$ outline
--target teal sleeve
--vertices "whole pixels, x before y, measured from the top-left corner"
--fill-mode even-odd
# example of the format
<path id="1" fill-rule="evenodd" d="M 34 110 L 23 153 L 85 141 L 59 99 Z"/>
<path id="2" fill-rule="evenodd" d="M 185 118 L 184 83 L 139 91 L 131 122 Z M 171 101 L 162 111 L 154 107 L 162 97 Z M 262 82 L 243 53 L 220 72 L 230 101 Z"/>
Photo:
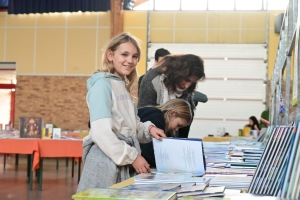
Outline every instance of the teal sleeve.
<path id="1" fill-rule="evenodd" d="M 90 87 L 86 97 L 89 109 L 90 117 L 90 121 L 92 122 L 99 119 L 107 118 L 111 118 L 112 116 L 111 112 L 112 108 L 112 88 L 110 83 L 109 80 L 102 78 L 104 79 L 99 79 Z"/>

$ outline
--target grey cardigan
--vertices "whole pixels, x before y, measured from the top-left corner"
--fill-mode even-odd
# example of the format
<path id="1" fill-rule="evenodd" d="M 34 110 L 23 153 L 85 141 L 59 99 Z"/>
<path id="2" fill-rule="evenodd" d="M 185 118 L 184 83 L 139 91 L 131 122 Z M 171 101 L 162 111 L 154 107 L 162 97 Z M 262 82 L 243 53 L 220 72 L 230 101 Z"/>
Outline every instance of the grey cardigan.
<path id="1" fill-rule="evenodd" d="M 140 88 L 139 93 L 138 108 L 139 108 L 152 105 L 153 106 L 161 105 L 160 104 L 162 96 L 162 90 L 160 80 L 159 68 L 154 68 L 146 73 L 142 79 Z M 179 99 L 183 99 L 187 101 L 191 104 L 191 108 L 194 109 L 194 105 L 191 99 L 193 95 L 185 92 Z"/>
<path id="2" fill-rule="evenodd" d="M 114 184 L 125 180 L 135 175 L 135 171 L 132 166 L 133 165 L 118 166 L 109 158 L 105 155 L 101 149 L 93 142 L 91 138 L 90 138 L 83 143 L 83 154 L 82 158 L 84 165 L 81 178 L 77 189 L 77 193 L 90 188 L 95 187 L 102 187 L 106 188 Z M 126 142 L 129 146 L 134 146 L 139 154 L 141 154 L 140 144 L 135 136 L 127 137 L 121 134 L 117 133 L 116 136 L 121 140 Z"/>

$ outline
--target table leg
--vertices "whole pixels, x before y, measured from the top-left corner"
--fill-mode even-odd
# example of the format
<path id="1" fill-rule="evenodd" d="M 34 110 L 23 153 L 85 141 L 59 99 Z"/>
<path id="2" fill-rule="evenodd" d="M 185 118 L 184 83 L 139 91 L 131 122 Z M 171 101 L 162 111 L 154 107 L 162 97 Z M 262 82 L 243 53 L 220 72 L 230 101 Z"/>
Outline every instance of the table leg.
<path id="1" fill-rule="evenodd" d="M 75 162 L 74 164 L 75 160 L 73 156 L 72 161 L 72 177 L 74 177 L 74 166 Z"/>
<path id="2" fill-rule="evenodd" d="M 6 154 L 4 152 L 4 169 L 5 171 L 6 161 Z"/>
<path id="3" fill-rule="evenodd" d="M 59 164 L 59 158 L 56 158 L 56 168 L 58 171 L 59 166 L 58 168 Z"/>
<path id="4" fill-rule="evenodd" d="M 42 180 L 43 166 L 43 158 L 41 158 L 40 161 L 39 175 L 38 179 L 39 177 L 39 189 L 41 192 L 42 188 Z"/>
<path id="5" fill-rule="evenodd" d="M 30 154 L 29 157 L 29 190 L 32 191 L 32 181 L 33 177 L 32 166 L 33 158 L 33 154 Z"/>
<path id="6" fill-rule="evenodd" d="M 19 156 L 19 154 L 16 154 L 15 161 L 15 165 L 18 166 Z"/>
<path id="7" fill-rule="evenodd" d="M 27 155 L 27 177 L 29 177 L 30 173 L 30 169 L 31 171 L 30 166 L 30 155 Z"/>
<path id="8" fill-rule="evenodd" d="M 79 158 L 78 165 L 78 184 L 80 180 L 81 170 L 81 158 Z"/>

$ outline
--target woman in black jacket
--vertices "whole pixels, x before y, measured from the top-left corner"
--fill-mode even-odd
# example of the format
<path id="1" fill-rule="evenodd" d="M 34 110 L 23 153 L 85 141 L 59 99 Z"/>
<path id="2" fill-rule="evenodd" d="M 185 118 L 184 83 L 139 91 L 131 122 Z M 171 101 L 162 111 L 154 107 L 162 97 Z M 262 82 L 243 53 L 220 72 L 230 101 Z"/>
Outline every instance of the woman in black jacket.
<path id="1" fill-rule="evenodd" d="M 175 132 L 180 128 L 185 127 L 189 125 L 192 119 L 192 115 L 191 111 L 190 104 L 184 100 L 180 99 L 173 99 L 168 101 L 164 104 L 160 106 L 152 107 L 145 107 L 138 109 L 138 115 L 141 122 L 151 121 L 155 126 L 165 131 L 166 137 L 175 137 Z M 144 144 L 140 144 L 141 149 L 142 151 L 142 155 L 150 165 L 151 168 L 156 167 L 153 146 L 152 142 Z"/>

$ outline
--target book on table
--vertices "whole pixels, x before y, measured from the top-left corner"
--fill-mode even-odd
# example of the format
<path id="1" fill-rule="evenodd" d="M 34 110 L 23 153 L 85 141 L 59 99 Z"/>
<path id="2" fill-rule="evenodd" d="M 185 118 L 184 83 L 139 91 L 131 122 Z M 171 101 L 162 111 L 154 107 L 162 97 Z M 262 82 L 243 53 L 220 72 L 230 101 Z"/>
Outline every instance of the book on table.
<path id="1" fill-rule="evenodd" d="M 42 128 L 42 118 L 38 117 L 20 117 L 20 137 L 23 138 L 41 138 Z"/>
<path id="2" fill-rule="evenodd" d="M 205 175 L 206 166 L 203 148 L 202 140 L 197 138 L 164 138 L 160 141 L 154 138 L 153 141 L 154 151 L 157 171 L 162 172 L 177 172 L 190 173 L 196 175 Z"/>
<path id="3" fill-rule="evenodd" d="M 50 128 L 42 128 L 42 137 L 40 138 L 45 139 L 51 139 L 52 137 L 52 130 L 54 129 Z"/>
<path id="4" fill-rule="evenodd" d="M 53 139 L 60 139 L 61 137 L 61 128 L 53 128 Z"/>
<path id="5" fill-rule="evenodd" d="M 176 200 L 177 198 L 176 192 L 164 191 L 152 191 L 134 190 L 128 189 L 100 188 L 91 188 L 86 190 L 85 190 L 74 195 L 72 195 L 72 199 L 77 200 L 101 200 L 103 199 L 108 200 L 113 199 L 120 200 L 125 199 L 138 200 L 142 199 L 155 200 Z"/>

